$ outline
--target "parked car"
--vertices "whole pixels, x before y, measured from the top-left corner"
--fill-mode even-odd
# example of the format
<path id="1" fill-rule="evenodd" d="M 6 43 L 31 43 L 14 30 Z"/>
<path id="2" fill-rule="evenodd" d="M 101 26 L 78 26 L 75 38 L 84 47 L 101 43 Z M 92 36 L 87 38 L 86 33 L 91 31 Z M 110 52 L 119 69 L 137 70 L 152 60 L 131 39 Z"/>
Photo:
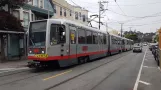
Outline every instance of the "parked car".
<path id="1" fill-rule="evenodd" d="M 156 51 L 157 47 L 158 49 L 158 44 L 154 44 L 152 45 L 151 46 L 151 50 L 153 55 L 155 55 Z"/>
<path id="2" fill-rule="evenodd" d="M 133 48 L 133 52 L 142 52 L 142 46 L 138 45 L 135 45 Z"/>
<path id="3" fill-rule="evenodd" d="M 152 51 L 152 47 L 158 44 L 156 43 L 150 43 L 149 46 L 149 50 Z"/>
<path id="4" fill-rule="evenodd" d="M 153 54 L 158 66 L 160 65 L 160 60 L 159 62 L 160 57 L 159 52 L 159 48 L 157 44 L 154 49 L 153 47 L 153 53 L 155 54 Z"/>

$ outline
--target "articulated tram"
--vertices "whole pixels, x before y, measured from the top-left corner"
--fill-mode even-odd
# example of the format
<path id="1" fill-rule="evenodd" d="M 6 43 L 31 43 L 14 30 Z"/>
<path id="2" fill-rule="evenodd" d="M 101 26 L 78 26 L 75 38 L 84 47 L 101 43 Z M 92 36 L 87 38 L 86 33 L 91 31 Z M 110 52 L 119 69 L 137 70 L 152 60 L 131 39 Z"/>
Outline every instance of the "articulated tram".
<path id="1" fill-rule="evenodd" d="M 29 67 L 34 67 L 38 68 L 39 67 L 52 66 L 57 65 L 61 67 L 65 67 L 76 64 L 83 63 L 102 57 L 103 57 L 114 54 L 124 52 L 122 51 L 127 51 L 132 49 L 132 42 L 134 41 L 124 38 L 115 35 L 109 34 L 106 32 L 90 27 L 79 24 L 76 23 L 68 20 L 60 19 L 48 19 L 46 20 L 42 20 L 38 21 L 30 22 L 28 34 L 28 60 L 29 60 L 33 61 L 29 63 Z"/>

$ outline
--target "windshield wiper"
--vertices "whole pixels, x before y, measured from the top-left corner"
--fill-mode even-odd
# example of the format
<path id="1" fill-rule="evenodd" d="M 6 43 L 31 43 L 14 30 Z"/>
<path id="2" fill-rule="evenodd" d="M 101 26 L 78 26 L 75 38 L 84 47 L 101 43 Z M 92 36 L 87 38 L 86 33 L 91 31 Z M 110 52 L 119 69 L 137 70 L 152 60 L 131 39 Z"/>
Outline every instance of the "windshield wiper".
<path id="1" fill-rule="evenodd" d="M 33 40 L 30 38 L 30 40 L 33 46 L 34 46 Z"/>

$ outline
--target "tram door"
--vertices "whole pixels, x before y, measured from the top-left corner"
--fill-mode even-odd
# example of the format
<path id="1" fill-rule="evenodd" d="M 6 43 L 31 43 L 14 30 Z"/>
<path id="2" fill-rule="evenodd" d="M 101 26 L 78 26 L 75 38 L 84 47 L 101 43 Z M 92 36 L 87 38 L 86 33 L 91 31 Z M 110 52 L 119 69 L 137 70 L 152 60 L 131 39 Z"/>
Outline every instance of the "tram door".
<path id="1" fill-rule="evenodd" d="M 76 58 L 77 56 L 77 44 L 76 40 L 77 42 L 76 38 L 77 40 L 76 36 L 77 38 L 76 27 L 70 26 L 69 27 L 70 31 L 69 29 L 70 33 L 69 31 L 70 36 L 69 34 L 70 37 L 69 38 L 70 41 L 68 42 L 70 42 L 69 47 L 69 58 Z"/>

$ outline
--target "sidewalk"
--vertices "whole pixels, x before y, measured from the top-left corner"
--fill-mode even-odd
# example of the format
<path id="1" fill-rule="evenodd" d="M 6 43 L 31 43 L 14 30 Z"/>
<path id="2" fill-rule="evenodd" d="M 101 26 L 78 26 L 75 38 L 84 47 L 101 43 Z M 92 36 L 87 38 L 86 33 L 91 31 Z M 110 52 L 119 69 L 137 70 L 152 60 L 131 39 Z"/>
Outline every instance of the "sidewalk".
<path id="1" fill-rule="evenodd" d="M 159 67 L 158 65 L 157 67 L 157 63 L 154 58 L 151 51 L 149 50 L 147 50 L 147 52 L 145 56 L 145 58 L 142 69 L 141 74 L 140 80 L 139 82 L 138 89 L 136 90 L 161 90 L 161 71 Z"/>
<path id="2" fill-rule="evenodd" d="M 26 67 L 28 63 L 27 64 L 28 60 L 18 60 L 16 61 L 10 61 L 2 63 L 0 63 L 0 69 L 11 68 L 19 68 Z"/>

